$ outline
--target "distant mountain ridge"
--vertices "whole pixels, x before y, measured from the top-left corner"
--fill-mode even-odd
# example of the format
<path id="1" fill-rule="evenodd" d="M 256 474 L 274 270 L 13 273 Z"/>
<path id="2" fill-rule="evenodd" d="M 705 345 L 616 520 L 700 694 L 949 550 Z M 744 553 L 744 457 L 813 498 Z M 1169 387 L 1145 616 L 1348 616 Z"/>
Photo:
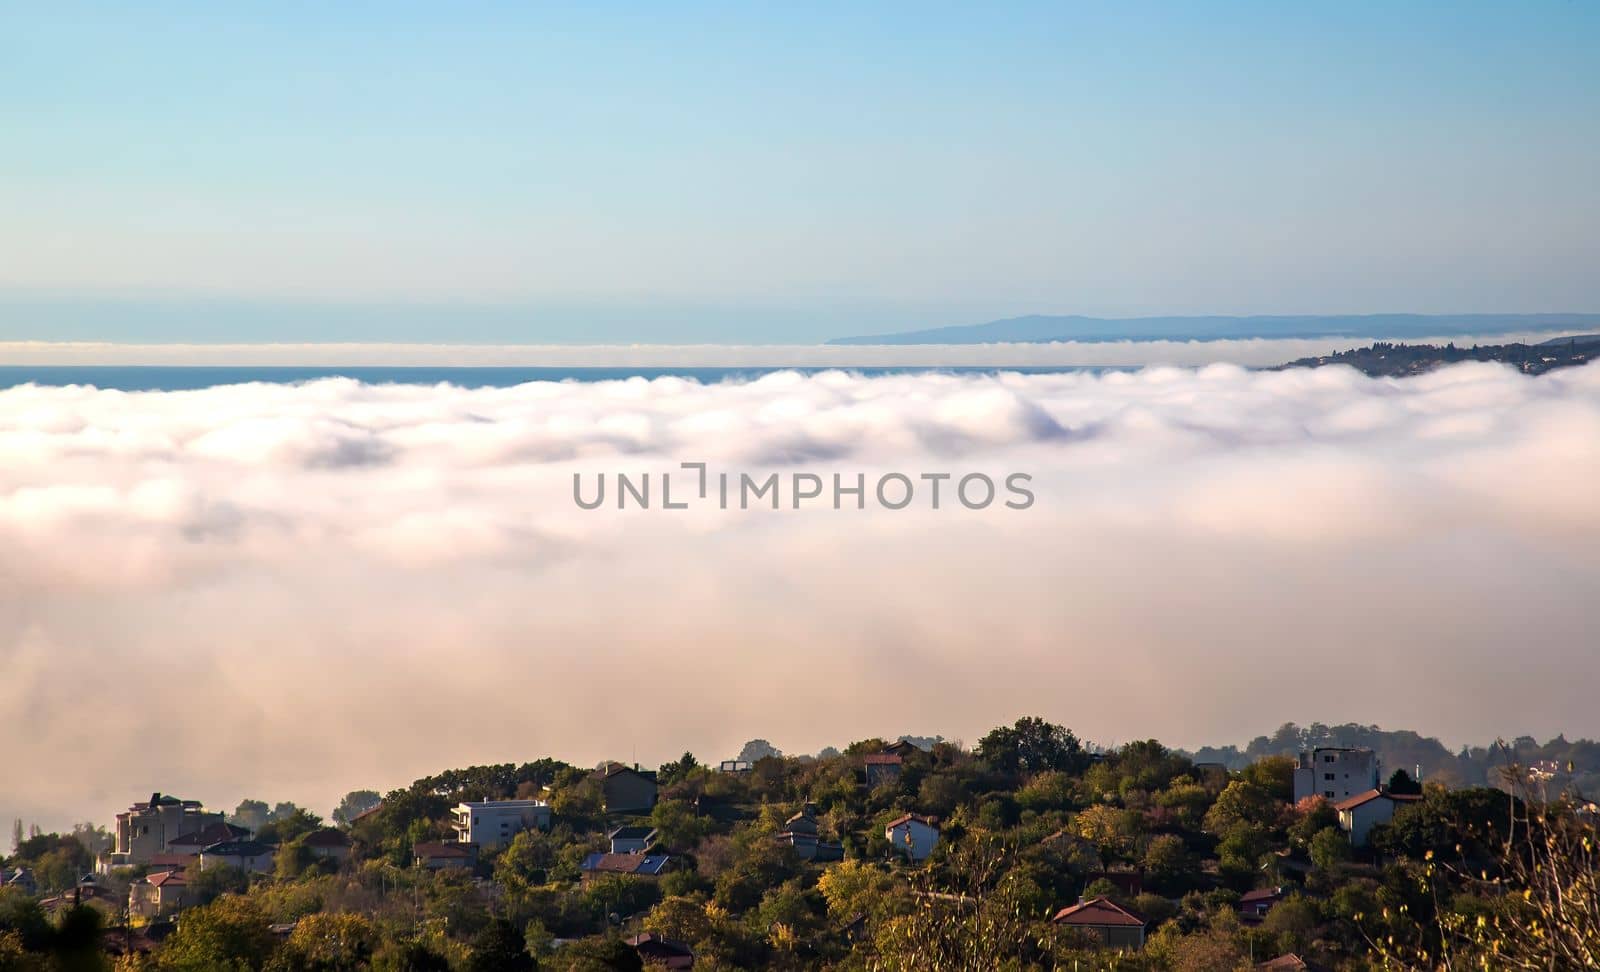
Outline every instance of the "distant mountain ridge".
<path id="1" fill-rule="evenodd" d="M 1347 337 L 1352 338 L 1395 338 L 1491 334 L 1512 331 L 1547 331 L 1600 327 L 1600 314 L 1543 313 L 1436 315 L 1410 314 L 1245 316 L 1175 316 L 1114 319 L 1079 316 L 1028 315 L 973 325 L 960 325 L 881 335 L 864 335 L 830 339 L 829 345 L 873 345 L 1083 342 Z"/>

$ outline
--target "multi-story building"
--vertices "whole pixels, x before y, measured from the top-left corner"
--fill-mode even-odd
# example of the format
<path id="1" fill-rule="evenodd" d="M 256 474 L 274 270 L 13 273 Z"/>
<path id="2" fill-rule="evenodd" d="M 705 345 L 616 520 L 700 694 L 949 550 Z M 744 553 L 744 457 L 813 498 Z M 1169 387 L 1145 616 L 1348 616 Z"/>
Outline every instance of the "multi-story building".
<path id="1" fill-rule="evenodd" d="M 458 842 L 476 844 L 481 850 L 492 850 L 508 844 L 517 833 L 529 829 L 549 830 L 551 822 L 551 808 L 547 803 L 537 800 L 500 800 L 461 803 L 454 809 L 455 819 L 454 826 Z"/>
<path id="2" fill-rule="evenodd" d="M 1376 753 L 1369 749 L 1319 747 L 1300 754 L 1299 761 L 1294 773 L 1294 798 L 1296 802 L 1311 796 L 1319 796 L 1335 803 L 1377 788 L 1379 784 L 1379 763 Z"/>
<path id="3" fill-rule="evenodd" d="M 102 859 L 102 868 L 149 865 L 154 855 L 168 852 L 170 843 L 176 839 L 201 831 L 225 825 L 225 814 L 205 811 L 200 801 L 184 800 L 157 792 L 147 801 L 134 804 L 126 811 L 116 816 L 114 845 Z"/>

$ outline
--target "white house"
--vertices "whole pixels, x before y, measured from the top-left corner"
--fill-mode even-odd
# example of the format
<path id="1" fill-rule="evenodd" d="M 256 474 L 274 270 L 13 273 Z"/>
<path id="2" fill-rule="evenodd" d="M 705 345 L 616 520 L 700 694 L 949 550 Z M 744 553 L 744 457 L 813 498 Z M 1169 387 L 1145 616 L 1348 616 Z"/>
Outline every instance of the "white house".
<path id="1" fill-rule="evenodd" d="M 1358 847 L 1366 845 L 1371 829 L 1377 824 L 1391 822 L 1397 808 L 1407 803 L 1421 800 L 1423 796 L 1415 794 L 1394 794 L 1375 788 L 1336 803 L 1340 828 L 1349 836 L 1351 844 Z"/>
<path id="2" fill-rule="evenodd" d="M 913 862 L 921 862 L 931 855 L 939 840 L 939 831 L 934 818 L 913 814 L 905 814 L 886 824 L 885 836 L 897 852 L 904 854 Z"/>
<path id="3" fill-rule="evenodd" d="M 462 802 L 454 809 L 455 821 L 453 825 L 458 842 L 476 844 L 481 850 L 493 850 L 510 843 L 517 833 L 530 829 L 546 830 L 550 829 L 552 812 L 548 803 L 538 800 L 525 799 L 470 802 Z"/>
<path id="4" fill-rule="evenodd" d="M 1294 774 L 1294 800 L 1298 802 L 1308 797 L 1319 796 L 1331 802 L 1337 802 L 1379 788 L 1379 763 L 1376 753 L 1369 749 L 1318 747 L 1307 753 L 1301 753 Z"/>

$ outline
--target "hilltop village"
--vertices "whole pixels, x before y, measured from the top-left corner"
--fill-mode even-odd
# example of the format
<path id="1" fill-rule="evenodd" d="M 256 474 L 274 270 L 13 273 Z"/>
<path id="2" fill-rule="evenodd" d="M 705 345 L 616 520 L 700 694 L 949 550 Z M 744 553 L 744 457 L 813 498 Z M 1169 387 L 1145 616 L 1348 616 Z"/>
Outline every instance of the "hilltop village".
<path id="1" fill-rule="evenodd" d="M 1554 961 L 1537 967 L 1578 968 L 1571 956 L 1596 956 L 1598 925 L 1571 901 L 1596 900 L 1595 812 L 1580 785 L 1600 768 L 1600 748 L 1591 742 L 1504 743 L 1494 781 L 1463 785 L 1462 767 L 1495 754 L 1465 752 L 1440 781 L 1418 767 L 1388 766 L 1377 748 L 1332 744 L 1326 731 L 1279 730 L 1292 755 L 1182 754 L 1151 740 L 1107 748 L 1087 746 L 1065 727 L 1030 717 L 993 730 L 970 748 L 938 738 L 867 739 L 813 756 L 789 757 L 757 739 L 734 758 L 706 765 L 690 754 L 652 769 L 612 761 L 591 769 L 550 759 L 447 771 L 385 794 L 353 790 L 326 820 L 294 804 L 245 800 L 229 814 L 158 790 L 134 801 L 107 828 L 87 824 L 68 834 L 27 833 L 19 820 L 0 884 L 0 969 L 390 970 L 831 968 L 835 969 L 1056 968 L 1150 970 L 1432 968 L 1443 949 L 1464 965 L 1508 956 Z M 1442 758 L 1411 735 L 1394 743 Z"/>

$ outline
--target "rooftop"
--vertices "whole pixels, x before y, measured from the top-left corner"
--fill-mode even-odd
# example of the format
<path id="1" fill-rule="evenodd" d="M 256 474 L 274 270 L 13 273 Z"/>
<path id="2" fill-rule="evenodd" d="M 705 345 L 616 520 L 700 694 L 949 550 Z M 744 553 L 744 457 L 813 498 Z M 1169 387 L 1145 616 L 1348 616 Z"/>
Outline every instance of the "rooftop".
<path id="1" fill-rule="evenodd" d="M 458 804 L 457 809 L 465 808 L 471 810 L 509 809 L 526 809 L 546 807 L 550 805 L 544 801 L 535 799 L 514 799 L 512 800 L 471 801 L 464 801 Z"/>
<path id="2" fill-rule="evenodd" d="M 666 855 L 658 855 L 596 852 L 587 856 L 581 866 L 582 871 L 624 874 L 632 874 L 653 876 L 662 873 L 671 858 Z"/>
<path id="3" fill-rule="evenodd" d="M 1335 810 L 1342 811 L 1351 810 L 1381 798 L 1390 800 L 1394 802 L 1413 802 L 1422 800 L 1422 794 L 1400 794 L 1377 789 L 1372 789 L 1333 804 Z"/>
<path id="4" fill-rule="evenodd" d="M 476 852 L 476 844 L 458 842 L 424 842 L 413 845 L 413 856 L 427 858 L 469 858 L 474 856 Z"/>
<path id="5" fill-rule="evenodd" d="M 1052 920 L 1057 923 L 1072 925 L 1142 927 L 1146 924 L 1144 919 L 1104 897 L 1097 897 L 1063 909 L 1056 914 Z"/>
<path id="6" fill-rule="evenodd" d="M 647 825 L 629 825 L 619 827 L 608 834 L 609 838 L 615 840 L 643 840 L 653 837 L 656 832 L 655 828 Z"/>

